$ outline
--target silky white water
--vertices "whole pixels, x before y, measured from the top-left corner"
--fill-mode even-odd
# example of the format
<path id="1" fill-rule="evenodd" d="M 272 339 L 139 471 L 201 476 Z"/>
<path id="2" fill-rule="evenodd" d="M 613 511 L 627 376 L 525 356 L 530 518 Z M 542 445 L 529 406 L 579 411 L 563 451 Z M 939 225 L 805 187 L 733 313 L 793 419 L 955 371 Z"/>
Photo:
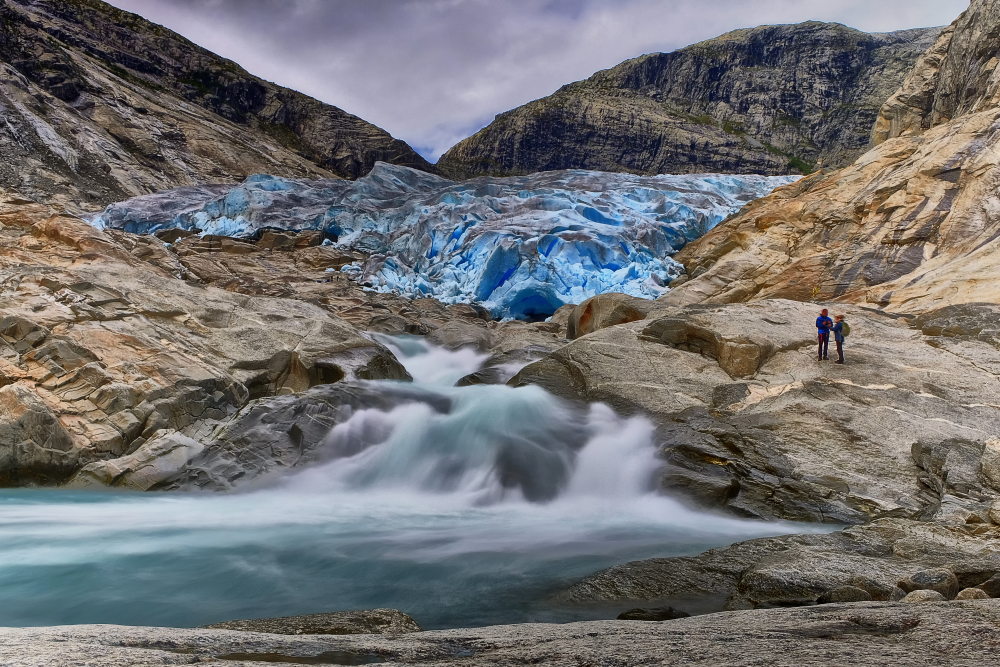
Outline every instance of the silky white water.
<path id="1" fill-rule="evenodd" d="M 797 530 L 786 525 L 748 522 L 695 512 L 654 492 L 659 463 L 652 440 L 652 425 L 643 419 L 621 419 L 605 406 L 570 406 L 539 389 L 486 386 L 452 387 L 458 378 L 479 368 L 483 358 L 471 352 L 449 353 L 409 337 L 391 341 L 425 398 L 387 411 L 361 410 L 331 432 L 326 445 L 334 454 L 323 463 L 266 481 L 253 489 L 228 494 L 88 493 L 53 490 L 8 490 L 0 494 L 0 626 L 94 623 L 192 626 L 233 619 L 391 606 L 410 613 L 425 628 L 608 617 L 620 608 L 561 608 L 548 601 L 551 594 L 587 574 L 627 560 L 690 554 L 748 538 Z"/>

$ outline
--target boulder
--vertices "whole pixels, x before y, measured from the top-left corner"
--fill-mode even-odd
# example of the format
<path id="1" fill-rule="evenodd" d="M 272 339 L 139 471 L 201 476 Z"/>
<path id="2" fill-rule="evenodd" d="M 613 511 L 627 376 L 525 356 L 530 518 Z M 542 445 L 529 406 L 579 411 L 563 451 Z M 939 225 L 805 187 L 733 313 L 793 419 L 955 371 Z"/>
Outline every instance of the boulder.
<path id="1" fill-rule="evenodd" d="M 349 611 L 304 615 L 288 617 L 230 621 L 203 626 L 206 628 L 287 635 L 328 635 L 383 634 L 396 635 L 422 631 L 419 625 L 408 615 L 400 611 L 392 609 L 375 609 L 373 610 Z"/>
<path id="2" fill-rule="evenodd" d="M 474 323 L 470 321 L 454 320 L 444 324 L 427 335 L 427 341 L 450 350 L 456 350 L 466 348 L 473 349 L 480 352 L 490 351 L 492 340 L 491 332 L 482 321 Z"/>
<path id="3" fill-rule="evenodd" d="M 618 293 L 606 293 L 589 298 L 574 308 L 567 322 L 567 338 L 572 340 L 607 327 L 645 319 L 646 315 L 653 307 L 649 300 Z"/>
<path id="4" fill-rule="evenodd" d="M 959 588 L 958 579 L 953 571 L 943 568 L 936 568 L 915 573 L 898 582 L 898 586 L 908 593 L 920 590 L 935 590 L 947 599 L 953 599 L 958 592 Z"/>
<path id="5" fill-rule="evenodd" d="M 947 598 L 937 591 L 931 590 L 925 590 L 921 589 L 909 593 L 900 601 L 906 603 L 919 603 L 940 602 L 947 601 Z"/>
<path id="6" fill-rule="evenodd" d="M 967 600 L 990 599 L 990 596 L 985 591 L 980 588 L 967 588 L 962 590 L 956 595 L 955 600 Z"/>

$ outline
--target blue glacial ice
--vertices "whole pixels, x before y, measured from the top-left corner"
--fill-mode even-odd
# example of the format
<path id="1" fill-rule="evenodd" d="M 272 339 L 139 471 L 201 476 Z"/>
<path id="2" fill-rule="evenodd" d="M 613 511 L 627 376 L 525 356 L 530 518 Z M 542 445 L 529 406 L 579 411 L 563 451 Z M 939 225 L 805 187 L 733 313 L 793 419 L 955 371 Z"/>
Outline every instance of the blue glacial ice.
<path id="1" fill-rule="evenodd" d="M 793 176 L 682 175 L 641 176 L 578 170 L 545 172 L 522 177 L 485 178 L 456 182 L 407 168 L 380 163 L 366 176 L 357 180 L 293 180 L 256 174 L 238 186 L 187 187 L 127 200 L 88 218 L 96 227 L 120 229 L 141 234 L 176 227 L 227 236 L 251 236 L 266 228 L 325 231 L 341 247 L 366 253 L 368 260 L 344 268 L 352 278 L 374 290 L 412 297 L 432 296 L 446 303 L 479 302 L 497 317 L 544 318 L 566 303 L 578 303 L 599 293 L 618 292 L 653 299 L 667 291 L 666 284 L 683 270 L 670 256 L 751 201 L 797 179 Z"/>

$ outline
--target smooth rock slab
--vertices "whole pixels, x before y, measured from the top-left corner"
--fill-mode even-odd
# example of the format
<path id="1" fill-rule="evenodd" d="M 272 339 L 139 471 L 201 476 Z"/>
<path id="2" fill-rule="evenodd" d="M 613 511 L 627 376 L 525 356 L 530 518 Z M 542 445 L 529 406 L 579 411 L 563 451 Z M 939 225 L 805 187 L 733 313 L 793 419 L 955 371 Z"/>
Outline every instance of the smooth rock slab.
<path id="1" fill-rule="evenodd" d="M 426 632 L 392 636 L 373 635 L 297 637 L 221 630 L 94 626 L 0 629 L 0 665 L 19 667 L 84 664 L 90 667 L 160 666 L 198 663 L 213 667 L 232 667 L 241 663 L 212 659 L 220 655 L 274 653 L 301 657 L 337 651 L 382 656 L 394 665 L 447 665 L 504 667 L 537 663 L 553 667 L 577 667 L 581 665 L 731 667 L 801 667 L 812 664 L 827 667 L 905 667 L 985 665 L 1000 647 L 1000 603 L 994 599 L 934 604 L 862 603 L 793 609 L 777 609 L 713 614 L 657 623 L 602 621 L 556 625 L 530 624 Z"/>

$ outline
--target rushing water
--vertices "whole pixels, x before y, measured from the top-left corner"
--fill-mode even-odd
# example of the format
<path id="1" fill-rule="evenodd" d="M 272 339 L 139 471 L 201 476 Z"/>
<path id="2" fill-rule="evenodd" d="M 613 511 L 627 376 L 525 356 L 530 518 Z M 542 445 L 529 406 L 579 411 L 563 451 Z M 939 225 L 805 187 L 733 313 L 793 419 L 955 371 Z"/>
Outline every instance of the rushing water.
<path id="1" fill-rule="evenodd" d="M 53 490 L 11 490 L 0 493 L 0 626 L 84 623 L 193 626 L 226 620 L 393 606 L 409 613 L 426 628 L 609 617 L 620 608 L 564 608 L 547 601 L 551 594 L 577 579 L 607 566 L 633 559 L 691 554 L 743 539 L 789 531 L 786 525 L 745 522 L 694 512 L 652 491 L 658 466 L 648 421 L 620 418 L 604 406 L 571 406 L 537 388 L 452 387 L 458 378 L 477 369 L 484 358 L 470 352 L 451 353 L 429 347 L 417 338 L 390 341 L 428 399 L 385 411 L 361 410 L 331 432 L 328 445 L 341 456 L 244 492 L 226 494 L 90 493 Z M 447 411 L 433 409 L 434 396 L 451 401 Z"/>

